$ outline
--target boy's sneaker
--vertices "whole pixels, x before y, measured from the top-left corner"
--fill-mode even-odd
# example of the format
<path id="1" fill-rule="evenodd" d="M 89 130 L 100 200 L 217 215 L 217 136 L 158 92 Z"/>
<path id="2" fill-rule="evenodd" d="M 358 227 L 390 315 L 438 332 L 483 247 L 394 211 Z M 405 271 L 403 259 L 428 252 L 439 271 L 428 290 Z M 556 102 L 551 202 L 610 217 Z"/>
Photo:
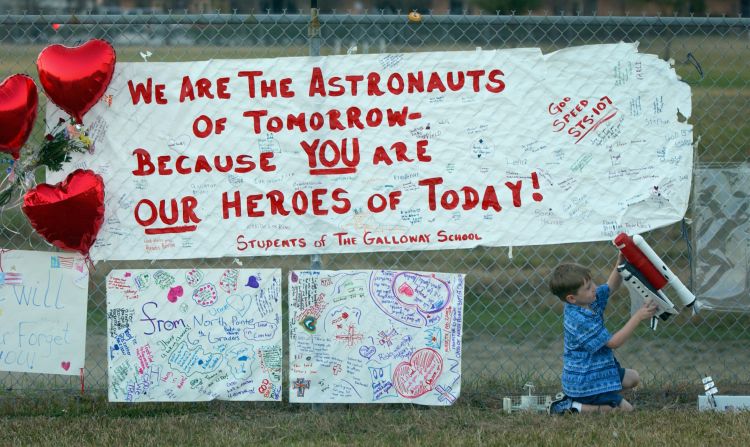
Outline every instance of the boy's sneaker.
<path id="1" fill-rule="evenodd" d="M 553 415 L 561 415 L 571 413 L 576 413 L 579 411 L 573 407 L 573 400 L 562 392 L 559 392 L 556 396 L 550 403 L 547 408 L 548 414 Z"/>

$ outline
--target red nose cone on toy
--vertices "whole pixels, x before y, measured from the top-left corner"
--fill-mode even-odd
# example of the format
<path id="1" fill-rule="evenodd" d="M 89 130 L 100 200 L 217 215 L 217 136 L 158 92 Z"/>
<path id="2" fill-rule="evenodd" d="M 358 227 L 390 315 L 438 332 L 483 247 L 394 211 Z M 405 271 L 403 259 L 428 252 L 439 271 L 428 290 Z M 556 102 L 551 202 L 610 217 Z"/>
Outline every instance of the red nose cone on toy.
<path id="1" fill-rule="evenodd" d="M 660 289 L 667 285 L 667 280 L 634 243 L 633 238 L 624 233 L 620 233 L 614 240 L 614 244 L 621 252 L 627 261 L 638 269 L 656 289 Z"/>

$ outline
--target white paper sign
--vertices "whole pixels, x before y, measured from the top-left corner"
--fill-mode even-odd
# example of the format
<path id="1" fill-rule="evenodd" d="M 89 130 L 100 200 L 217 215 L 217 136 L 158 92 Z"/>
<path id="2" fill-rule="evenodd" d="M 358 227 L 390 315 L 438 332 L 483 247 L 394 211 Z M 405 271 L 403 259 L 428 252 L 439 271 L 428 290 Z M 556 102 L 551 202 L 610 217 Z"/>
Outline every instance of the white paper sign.
<path id="1" fill-rule="evenodd" d="M 235 400 L 243 401 L 264 400 L 279 401 L 281 397 L 281 364 L 282 346 L 280 269 L 196 269 L 172 270 L 114 270 L 107 276 L 107 300 L 109 400 L 121 402 Z"/>
<path id="2" fill-rule="evenodd" d="M 289 384 L 290 402 L 347 403 L 384 403 L 405 402 L 428 405 L 451 405 L 460 394 L 461 376 L 461 353 L 464 287 L 464 275 L 458 274 L 399 271 L 292 271 L 289 275 Z"/>
<path id="3" fill-rule="evenodd" d="M 95 259 L 138 259 L 212 257 L 407 250 L 428 250 L 609 240 L 620 232 L 639 233 L 676 222 L 684 216 L 689 198 L 692 160 L 692 127 L 683 120 L 691 115 L 691 92 L 668 63 L 653 55 L 638 53 L 635 43 L 574 47 L 546 55 L 536 48 L 487 51 L 390 54 L 162 63 L 118 63 L 106 97 L 83 118 L 96 149 L 68 165 L 69 169 L 88 167 L 104 177 L 106 188 L 106 218 L 90 255 Z M 49 179 L 58 182 L 66 173 L 60 172 Z"/>
<path id="4" fill-rule="evenodd" d="M 86 320 L 89 272 L 84 259 L 79 254 L 12 250 L 0 250 L 0 370 L 8 371 L 71 375 L 78 375 L 84 366 L 86 337 Z"/>

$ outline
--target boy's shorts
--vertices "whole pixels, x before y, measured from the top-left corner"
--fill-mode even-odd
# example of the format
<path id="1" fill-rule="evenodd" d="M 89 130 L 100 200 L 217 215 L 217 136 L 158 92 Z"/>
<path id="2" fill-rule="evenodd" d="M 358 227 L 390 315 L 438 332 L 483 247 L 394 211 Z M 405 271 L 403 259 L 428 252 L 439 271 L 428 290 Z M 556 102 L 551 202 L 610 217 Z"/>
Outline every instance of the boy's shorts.
<path id="1" fill-rule="evenodd" d="M 600 406 L 607 405 L 614 408 L 619 406 L 623 398 L 617 391 L 613 391 L 609 392 L 594 395 L 581 397 L 570 397 L 574 401 L 582 404 Z M 618 367 L 621 383 L 624 377 L 625 371 L 624 368 Z"/>

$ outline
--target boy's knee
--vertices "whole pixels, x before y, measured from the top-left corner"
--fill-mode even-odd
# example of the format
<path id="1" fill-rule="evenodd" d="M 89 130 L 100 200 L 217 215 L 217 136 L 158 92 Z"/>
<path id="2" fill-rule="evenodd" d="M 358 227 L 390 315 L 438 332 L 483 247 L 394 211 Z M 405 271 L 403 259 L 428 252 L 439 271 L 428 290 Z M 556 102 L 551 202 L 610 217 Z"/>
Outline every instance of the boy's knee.
<path id="1" fill-rule="evenodd" d="M 640 384 L 640 377 L 637 371 L 632 369 L 626 369 L 622 381 L 622 385 L 623 389 L 630 389 L 634 388 Z"/>

